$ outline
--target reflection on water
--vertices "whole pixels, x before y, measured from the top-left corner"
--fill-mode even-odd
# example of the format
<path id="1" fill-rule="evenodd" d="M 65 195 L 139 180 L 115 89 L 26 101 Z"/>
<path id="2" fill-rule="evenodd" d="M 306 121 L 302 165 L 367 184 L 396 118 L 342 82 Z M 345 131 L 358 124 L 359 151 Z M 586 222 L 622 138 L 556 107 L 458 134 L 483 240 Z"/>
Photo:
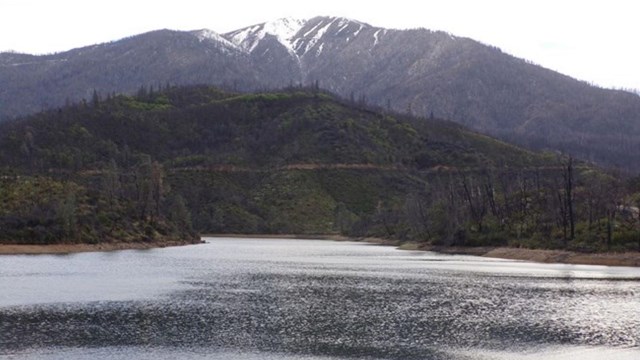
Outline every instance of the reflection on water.
<path id="1" fill-rule="evenodd" d="M 176 248 L 53 256 L 4 256 L 0 260 L 0 354 L 10 358 L 64 359 L 68 358 L 107 359 L 141 358 L 276 359 L 489 359 L 640 358 L 640 269 L 632 268 L 541 264 L 406 251 L 359 243 L 302 240 L 210 239 L 207 244 Z"/>

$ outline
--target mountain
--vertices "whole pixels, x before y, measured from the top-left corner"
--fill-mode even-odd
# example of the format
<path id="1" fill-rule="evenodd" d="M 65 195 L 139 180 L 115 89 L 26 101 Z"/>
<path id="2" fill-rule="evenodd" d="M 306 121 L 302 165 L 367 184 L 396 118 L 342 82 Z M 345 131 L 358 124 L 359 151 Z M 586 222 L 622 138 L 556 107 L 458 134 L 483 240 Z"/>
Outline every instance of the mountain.
<path id="1" fill-rule="evenodd" d="M 148 241 L 191 234 L 191 226 L 201 233 L 342 234 L 353 236 L 371 236 L 440 244 L 533 246 L 591 251 L 637 247 L 637 218 L 625 217 L 617 205 L 629 195 L 618 180 L 584 164 L 550 154 L 535 153 L 480 134 L 452 122 L 435 118 L 416 118 L 342 99 L 315 88 L 292 88 L 285 91 L 250 93 L 229 92 L 205 86 L 161 88 L 132 96 L 94 97 L 91 101 L 0 123 L 0 239 L 16 243 L 53 242 Z"/>
<path id="2" fill-rule="evenodd" d="M 206 30 L 183 32 L 163 30 L 140 35 L 114 42 L 46 56 L 0 53 L 0 117 L 12 117 L 91 97 L 94 89 L 103 95 L 110 93 L 133 93 L 142 86 L 173 84 L 216 84 L 228 89 L 249 90 L 272 88 L 301 84 L 314 84 L 342 96 L 417 115 L 447 118 L 479 131 L 532 148 L 560 151 L 597 163 L 634 171 L 640 170 L 640 97 L 630 92 L 601 89 L 506 54 L 497 48 L 445 33 L 423 29 L 402 30 L 384 29 L 344 18 L 318 17 L 307 20 L 282 19 L 221 34 Z"/>
<path id="3" fill-rule="evenodd" d="M 110 43 L 81 48 L 58 54 L 34 57 L 17 54 L 0 54 L 0 83 L 5 84 L 0 91 L 0 113 L 5 116 L 31 113 L 84 99 L 90 99 L 95 89 L 102 94 L 128 92 L 150 85 L 204 83 L 233 84 L 243 88 L 252 87 L 259 83 L 259 74 L 254 70 L 250 58 L 233 45 L 216 34 L 206 30 L 187 32 L 160 30 Z"/>

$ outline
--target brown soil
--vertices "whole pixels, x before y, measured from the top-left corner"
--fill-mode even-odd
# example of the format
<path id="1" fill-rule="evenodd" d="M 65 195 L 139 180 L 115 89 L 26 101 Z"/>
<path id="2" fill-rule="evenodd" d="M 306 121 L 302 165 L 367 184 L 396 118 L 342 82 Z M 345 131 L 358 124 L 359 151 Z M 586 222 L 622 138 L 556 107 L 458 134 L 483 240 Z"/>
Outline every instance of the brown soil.
<path id="1" fill-rule="evenodd" d="M 83 252 L 97 252 L 123 250 L 127 250 L 134 249 L 139 250 L 174 246 L 191 245 L 191 242 L 169 241 L 161 242 L 139 243 L 111 243 L 89 244 L 65 244 L 43 245 L 22 245 L 0 244 L 0 255 L 23 254 L 63 254 Z"/>
<path id="2" fill-rule="evenodd" d="M 550 263 L 557 263 L 580 264 L 596 265 L 619 266 L 640 266 L 640 252 L 610 253 L 579 253 L 567 251 L 553 250 L 525 249 L 511 248 L 494 248 L 482 256 L 510 259 L 516 259 Z"/>
<path id="3" fill-rule="evenodd" d="M 560 250 L 529 249 L 521 248 L 495 247 L 448 247 L 427 246 L 417 248 L 423 250 L 451 254 L 465 254 L 486 257 L 530 261 L 534 262 L 549 263 L 581 264 L 590 265 L 623 266 L 631 266 L 635 267 L 640 266 L 640 252 L 608 253 L 582 253 Z"/>

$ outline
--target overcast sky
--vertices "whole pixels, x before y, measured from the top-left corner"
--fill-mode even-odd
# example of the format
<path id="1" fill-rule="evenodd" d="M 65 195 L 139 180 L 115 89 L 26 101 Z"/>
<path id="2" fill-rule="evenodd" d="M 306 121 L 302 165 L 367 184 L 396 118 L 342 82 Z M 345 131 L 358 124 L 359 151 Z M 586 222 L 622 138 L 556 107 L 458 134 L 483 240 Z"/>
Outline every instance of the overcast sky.
<path id="1" fill-rule="evenodd" d="M 214 1 L 194 0 L 154 1 L 120 0 L 101 1 L 79 0 L 0 0 L 0 51 L 11 50 L 37 54 L 63 51 L 73 48 L 112 40 L 160 28 L 187 30 L 206 28 L 222 33 L 249 25 L 283 17 L 309 18 L 318 15 L 342 16 L 366 22 L 375 26 L 403 29 L 421 27 L 449 32 L 455 35 L 468 37 L 499 47 L 506 52 L 580 79 L 606 87 L 640 89 L 640 1 L 636 0 L 424 0 L 351 1 L 347 0 L 230 0 Z"/>

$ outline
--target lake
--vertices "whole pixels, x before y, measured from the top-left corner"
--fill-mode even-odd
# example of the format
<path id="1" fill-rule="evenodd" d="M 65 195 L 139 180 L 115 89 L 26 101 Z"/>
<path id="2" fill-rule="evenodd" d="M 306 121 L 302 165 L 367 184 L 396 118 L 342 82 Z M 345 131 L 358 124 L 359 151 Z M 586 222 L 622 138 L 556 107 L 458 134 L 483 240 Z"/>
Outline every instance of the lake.
<path id="1" fill-rule="evenodd" d="M 392 247 L 353 242 L 311 240 L 208 238 L 206 244 L 171 248 L 62 255 L 22 255 L 0 256 L 0 358 L 7 359 L 328 359 L 640 359 L 640 268 L 547 264 L 399 250 Z"/>

